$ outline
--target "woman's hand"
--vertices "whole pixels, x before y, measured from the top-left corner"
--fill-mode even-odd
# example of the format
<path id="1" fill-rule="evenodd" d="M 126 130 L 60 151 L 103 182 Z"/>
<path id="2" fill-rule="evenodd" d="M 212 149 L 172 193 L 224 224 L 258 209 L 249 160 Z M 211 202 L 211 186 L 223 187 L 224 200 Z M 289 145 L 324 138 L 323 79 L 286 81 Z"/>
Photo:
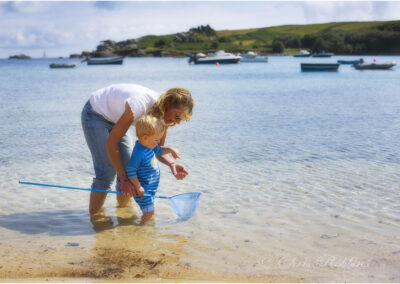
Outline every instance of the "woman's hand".
<path id="1" fill-rule="evenodd" d="M 143 187 L 139 186 L 139 187 L 137 190 L 133 183 L 128 180 L 126 180 L 121 182 L 121 188 L 122 194 L 126 197 L 142 196 L 144 195 L 144 191 Z"/>
<path id="2" fill-rule="evenodd" d="M 174 175 L 176 179 L 181 180 L 185 178 L 188 174 L 189 173 L 185 170 L 184 166 L 181 165 L 173 162 L 170 166 L 172 174 Z"/>

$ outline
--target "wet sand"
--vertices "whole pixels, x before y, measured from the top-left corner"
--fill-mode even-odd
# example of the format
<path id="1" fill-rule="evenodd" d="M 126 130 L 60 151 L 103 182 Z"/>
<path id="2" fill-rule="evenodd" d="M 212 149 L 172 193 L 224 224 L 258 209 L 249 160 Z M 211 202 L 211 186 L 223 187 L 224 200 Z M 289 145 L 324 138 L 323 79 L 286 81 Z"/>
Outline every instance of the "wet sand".
<path id="1" fill-rule="evenodd" d="M 30 246 L 22 245 L 0 245 L 0 282 L 44 282 L 48 281 L 83 282 L 211 282 L 299 282 L 298 278 L 273 275 L 267 279 L 254 278 L 237 275 L 213 275 L 199 269 L 192 267 L 190 263 L 180 261 L 179 255 L 173 251 L 159 250 L 147 255 L 143 250 L 127 249 L 110 246 L 97 247 L 90 249 L 82 247 L 62 247 L 31 242 Z"/>
<path id="2" fill-rule="evenodd" d="M 137 226 L 131 222 L 137 222 L 137 217 L 129 211 L 122 211 L 118 213 L 120 223 L 126 226 L 111 227 L 109 222 L 97 223 L 94 228 L 98 231 L 94 236 L 76 236 L 72 237 L 40 235 L 30 236 L 22 235 L 10 240 L 0 242 L 0 282 L 151 282 L 301 282 L 300 278 L 271 273 L 268 277 L 257 278 L 233 273 L 205 271 L 196 266 L 195 262 L 191 262 L 191 257 L 185 252 L 186 238 L 180 235 L 163 234 L 153 226 Z"/>

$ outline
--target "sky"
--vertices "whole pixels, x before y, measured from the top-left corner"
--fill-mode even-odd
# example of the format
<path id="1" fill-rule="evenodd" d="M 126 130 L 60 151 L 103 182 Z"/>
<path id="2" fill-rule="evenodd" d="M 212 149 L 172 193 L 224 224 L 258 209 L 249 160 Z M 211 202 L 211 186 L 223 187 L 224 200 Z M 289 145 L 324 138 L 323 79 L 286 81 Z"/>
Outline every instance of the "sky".
<path id="1" fill-rule="evenodd" d="M 68 1 L 64 2 L 56 1 L 0 1 L 0 58 L 7 58 L 11 55 L 23 53 L 32 57 L 42 57 L 45 51 L 47 57 L 67 57 L 71 54 L 95 50 L 100 41 L 108 39 L 118 41 L 136 38 L 147 35 L 162 35 L 188 31 L 190 28 L 208 24 L 216 30 L 227 30 L 265 27 L 292 24 L 307 24 L 350 21 L 377 21 L 400 20 L 400 1 L 216 1 L 115 1 L 111 2 L 103 1 Z"/>

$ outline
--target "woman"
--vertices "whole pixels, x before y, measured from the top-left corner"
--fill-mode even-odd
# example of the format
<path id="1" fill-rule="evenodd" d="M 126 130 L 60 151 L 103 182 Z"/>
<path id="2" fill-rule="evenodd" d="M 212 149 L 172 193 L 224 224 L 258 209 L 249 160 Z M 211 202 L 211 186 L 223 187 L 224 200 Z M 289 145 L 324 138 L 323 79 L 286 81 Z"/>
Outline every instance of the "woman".
<path id="1" fill-rule="evenodd" d="M 188 121 L 192 114 L 193 100 L 189 91 L 182 88 L 173 88 L 161 95 L 154 91 L 143 86 L 132 84 L 115 84 L 98 90 L 93 93 L 83 109 L 81 119 L 85 138 L 92 155 L 95 175 L 91 188 L 109 190 L 117 174 L 117 189 L 123 193 L 117 195 L 118 204 L 123 207 L 129 205 L 132 196 L 136 196 L 135 188 L 128 178 L 125 169 L 132 152 L 132 147 L 128 130 L 138 118 L 146 113 L 164 120 L 168 127 L 178 124 L 183 120 Z M 100 192 L 91 192 L 89 210 L 92 220 L 101 212 L 107 194 Z M 158 156 L 159 161 L 169 166 L 173 174 L 178 180 L 185 178 L 188 173 L 183 166 L 174 162 L 167 156 Z M 159 144 L 164 145 L 167 133 L 167 129 Z"/>

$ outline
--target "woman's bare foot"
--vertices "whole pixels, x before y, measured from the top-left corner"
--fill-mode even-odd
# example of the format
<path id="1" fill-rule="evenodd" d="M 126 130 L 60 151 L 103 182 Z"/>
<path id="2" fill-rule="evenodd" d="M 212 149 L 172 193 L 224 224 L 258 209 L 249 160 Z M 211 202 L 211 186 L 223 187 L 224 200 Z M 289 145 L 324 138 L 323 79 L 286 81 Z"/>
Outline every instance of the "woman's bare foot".
<path id="1" fill-rule="evenodd" d="M 112 228 L 114 224 L 111 218 L 112 217 L 107 216 L 105 210 L 103 209 L 101 209 L 101 211 L 95 214 L 93 214 L 90 216 L 90 220 L 93 226 L 93 229 L 97 232 Z"/>

